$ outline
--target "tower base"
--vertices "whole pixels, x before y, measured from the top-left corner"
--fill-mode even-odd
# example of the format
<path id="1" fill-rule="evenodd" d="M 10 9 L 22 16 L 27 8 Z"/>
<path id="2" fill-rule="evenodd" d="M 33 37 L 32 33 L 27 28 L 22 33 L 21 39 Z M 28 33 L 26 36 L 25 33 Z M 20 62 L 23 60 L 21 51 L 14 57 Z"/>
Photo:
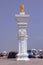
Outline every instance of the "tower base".
<path id="1" fill-rule="evenodd" d="M 17 60 L 22 60 L 27 61 L 31 60 L 28 58 L 28 54 L 17 54 L 18 58 L 17 56 Z"/>

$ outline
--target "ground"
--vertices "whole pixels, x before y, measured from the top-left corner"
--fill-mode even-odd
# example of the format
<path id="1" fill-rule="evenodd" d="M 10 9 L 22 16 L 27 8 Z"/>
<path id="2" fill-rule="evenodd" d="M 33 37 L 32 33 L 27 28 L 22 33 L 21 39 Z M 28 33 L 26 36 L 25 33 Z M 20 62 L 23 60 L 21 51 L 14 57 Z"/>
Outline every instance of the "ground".
<path id="1" fill-rule="evenodd" d="M 0 65 L 43 65 L 43 59 L 30 59 L 30 61 L 17 61 L 14 59 L 0 59 Z"/>

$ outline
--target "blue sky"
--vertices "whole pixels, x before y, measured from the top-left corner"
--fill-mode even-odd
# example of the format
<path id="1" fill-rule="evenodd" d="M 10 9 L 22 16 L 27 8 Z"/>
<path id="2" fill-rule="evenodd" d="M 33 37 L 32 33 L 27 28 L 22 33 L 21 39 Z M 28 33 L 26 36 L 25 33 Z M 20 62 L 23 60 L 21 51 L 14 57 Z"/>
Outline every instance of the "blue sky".
<path id="1" fill-rule="evenodd" d="M 43 0 L 0 0 L 0 51 L 5 51 L 3 50 L 8 51 L 13 51 L 11 50 L 16 51 L 18 51 L 18 47 L 17 34 L 17 24 L 15 18 L 15 14 L 19 14 L 20 10 L 19 11 L 20 7 L 20 4 L 24 4 L 25 6 L 25 13 L 30 15 L 30 17 L 28 21 L 28 29 L 27 27 L 28 31 L 27 29 L 28 35 L 28 41 L 27 46 L 28 44 L 28 49 L 33 49 L 31 48 L 39 49 L 43 49 Z"/>

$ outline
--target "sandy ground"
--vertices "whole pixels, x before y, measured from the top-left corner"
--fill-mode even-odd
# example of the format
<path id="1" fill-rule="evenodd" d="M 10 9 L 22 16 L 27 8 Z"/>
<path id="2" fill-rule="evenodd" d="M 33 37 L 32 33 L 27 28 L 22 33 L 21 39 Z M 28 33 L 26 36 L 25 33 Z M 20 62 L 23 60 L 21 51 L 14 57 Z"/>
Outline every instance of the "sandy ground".
<path id="1" fill-rule="evenodd" d="M 30 59 L 30 61 L 17 61 L 14 59 L 0 59 L 0 65 L 43 65 L 43 59 Z"/>

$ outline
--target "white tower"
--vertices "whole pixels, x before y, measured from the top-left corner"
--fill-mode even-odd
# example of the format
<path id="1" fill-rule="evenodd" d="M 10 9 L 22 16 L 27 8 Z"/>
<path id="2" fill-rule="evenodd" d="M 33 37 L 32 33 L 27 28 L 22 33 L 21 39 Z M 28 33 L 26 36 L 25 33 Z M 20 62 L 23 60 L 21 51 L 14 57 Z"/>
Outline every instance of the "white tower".
<path id="1" fill-rule="evenodd" d="M 29 17 L 29 15 L 25 14 L 24 10 L 24 6 L 23 3 L 20 7 L 20 14 L 15 15 L 16 17 L 16 19 L 19 31 L 18 29 L 18 36 L 19 46 L 19 50 L 17 56 L 18 56 L 17 60 L 29 60 L 27 52 L 27 41 L 28 37 L 26 27 L 27 29 L 27 23 L 28 25 L 27 21 Z"/>

